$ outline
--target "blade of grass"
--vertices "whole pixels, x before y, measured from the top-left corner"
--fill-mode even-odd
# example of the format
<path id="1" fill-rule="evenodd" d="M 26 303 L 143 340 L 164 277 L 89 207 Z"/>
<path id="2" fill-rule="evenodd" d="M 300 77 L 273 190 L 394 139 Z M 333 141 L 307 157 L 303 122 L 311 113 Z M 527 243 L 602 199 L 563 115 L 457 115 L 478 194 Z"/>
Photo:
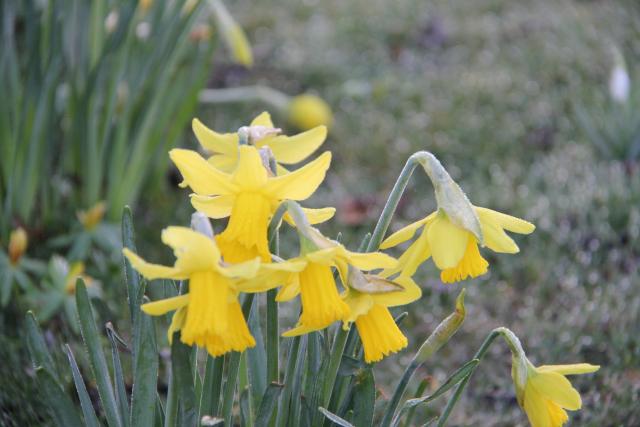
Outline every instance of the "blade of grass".
<path id="1" fill-rule="evenodd" d="M 71 368 L 74 382 L 80 402 L 85 425 L 89 427 L 98 427 L 99 423 L 92 404 L 91 399 L 88 393 L 83 379 L 71 349 L 67 343 L 65 349 Z"/>

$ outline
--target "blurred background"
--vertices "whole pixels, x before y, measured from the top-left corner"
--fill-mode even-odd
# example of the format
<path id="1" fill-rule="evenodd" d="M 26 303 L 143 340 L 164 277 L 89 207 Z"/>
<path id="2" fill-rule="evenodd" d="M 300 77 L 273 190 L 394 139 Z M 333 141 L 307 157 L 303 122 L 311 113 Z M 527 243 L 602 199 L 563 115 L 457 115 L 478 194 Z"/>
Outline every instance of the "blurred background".
<path id="1" fill-rule="evenodd" d="M 420 375 L 433 390 L 454 370 L 469 359 L 492 328 L 503 325 L 515 331 L 535 364 L 586 362 L 603 365 L 595 376 L 574 379 L 585 408 L 572 416 L 572 426 L 631 426 L 640 424 L 640 71 L 640 4 L 632 0 L 479 0 L 472 2 L 397 0 L 227 2 L 228 12 L 205 2 L 139 1 L 6 1 L 2 2 L 2 47 L 0 69 L 0 164 L 2 309 L 0 425 L 46 424 L 20 336 L 25 310 L 34 309 L 53 346 L 65 342 L 80 346 L 73 305 L 73 277 L 86 275 L 101 318 L 124 330 L 127 323 L 121 269 L 119 220 L 124 204 L 132 205 L 140 252 L 150 259 L 169 262 L 172 254 L 160 244 L 159 233 L 168 224 L 188 224 L 192 208 L 166 153 L 172 147 L 200 148 L 189 127 L 193 116 L 219 132 L 233 132 L 264 110 L 271 111 L 275 124 L 291 134 L 301 131 L 287 106 L 287 95 L 312 94 L 325 100 L 334 114 L 325 148 L 333 151 L 334 159 L 325 184 L 308 204 L 338 208 L 335 220 L 320 229 L 331 237 L 342 231 L 345 244 L 353 250 L 374 224 L 396 178 L 409 155 L 418 150 L 433 151 L 475 204 L 527 219 L 538 226 L 533 235 L 516 239 L 522 251 L 516 257 L 484 253 L 491 265 L 489 275 L 455 285 L 443 285 L 432 263 L 425 263 L 416 278 L 424 291 L 423 298 L 409 307 L 404 329 L 410 340 L 409 349 L 375 367 L 381 394 L 388 396 L 414 351 L 451 309 L 461 286 L 467 286 L 468 322 Z M 451 419 L 451 425 L 528 425 L 515 399 L 507 346 L 496 345 L 473 379 Z M 393 231 L 433 211 L 435 202 L 429 182 L 419 171 L 412 179 L 391 227 Z M 253 53 L 252 62 L 224 41 L 236 22 L 245 31 Z M 441 410 L 437 402 L 419 411 L 416 420 L 429 420 Z M 224 97 L 226 88 L 249 87 L 241 97 Z M 204 88 L 215 89 L 211 98 L 201 95 Z"/>

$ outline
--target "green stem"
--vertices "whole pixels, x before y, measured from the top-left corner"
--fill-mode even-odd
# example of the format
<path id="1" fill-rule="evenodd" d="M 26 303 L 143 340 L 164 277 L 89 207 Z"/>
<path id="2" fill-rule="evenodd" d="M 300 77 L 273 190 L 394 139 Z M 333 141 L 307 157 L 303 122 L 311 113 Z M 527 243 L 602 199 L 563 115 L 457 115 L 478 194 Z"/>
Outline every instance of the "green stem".
<path id="1" fill-rule="evenodd" d="M 479 364 L 477 364 L 461 382 L 457 387 L 452 397 L 448 402 L 442 414 L 438 420 L 437 427 L 441 427 L 444 426 L 455 405 L 460 398 L 468 382 Z M 494 340 L 501 334 L 500 327 L 492 331 L 486 338 L 474 356 L 473 359 L 481 360 Z"/>
<path id="2" fill-rule="evenodd" d="M 413 172 L 419 163 L 419 159 L 425 155 L 425 152 L 417 152 L 410 156 L 397 179 L 386 202 L 382 212 L 367 246 L 367 251 L 370 252 L 378 249 L 390 224 L 391 220 L 400 200 L 400 199 L 406 188 Z"/>
<path id="3" fill-rule="evenodd" d="M 199 102 L 206 104 L 218 104 L 242 102 L 258 100 L 274 106 L 279 110 L 284 111 L 289 103 L 289 97 L 283 93 L 269 87 L 259 85 L 251 86 L 229 88 L 217 89 L 205 89 L 200 92 L 199 97 Z"/>
<path id="4" fill-rule="evenodd" d="M 331 357 L 327 373 L 324 382 L 322 406 L 326 408 L 329 405 L 333 388 L 342 358 L 349 333 L 349 330 L 342 329 L 342 325 L 339 325 L 331 352 Z"/>

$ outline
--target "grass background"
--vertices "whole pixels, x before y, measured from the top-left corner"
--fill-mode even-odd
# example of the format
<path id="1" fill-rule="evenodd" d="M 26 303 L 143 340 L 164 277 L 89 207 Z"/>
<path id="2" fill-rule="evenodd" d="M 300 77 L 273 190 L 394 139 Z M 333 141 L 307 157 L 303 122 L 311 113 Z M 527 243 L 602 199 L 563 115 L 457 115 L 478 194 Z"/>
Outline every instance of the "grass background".
<path id="1" fill-rule="evenodd" d="M 574 380 L 583 397 L 584 409 L 572 415 L 572 426 L 632 426 L 640 424 L 640 239 L 640 170 L 637 159 L 602 154 L 576 114 L 583 109 L 594 123 L 619 116 L 608 98 L 607 81 L 613 63 L 612 46 L 616 46 L 625 56 L 633 84 L 637 81 L 640 52 L 640 6 L 635 1 L 569 0 L 479 0 L 467 2 L 403 0 L 241 1 L 227 4 L 248 34 L 257 60 L 251 71 L 228 63 L 226 55 L 216 53 L 209 88 L 265 84 L 291 94 L 312 91 L 322 96 L 333 108 L 335 120 L 324 148 L 333 150 L 333 164 L 326 181 L 308 205 L 338 207 L 336 220 L 320 227 L 330 237 L 342 231 L 344 241 L 352 250 L 372 227 L 405 160 L 413 151 L 428 150 L 436 154 L 475 204 L 507 212 L 534 222 L 538 228 L 531 236 L 515 238 L 522 250 L 516 257 L 483 252 L 491 264 L 489 275 L 457 285 L 443 285 L 430 261 L 423 266 L 416 278 L 425 296 L 407 308 L 409 315 L 403 326 L 410 348 L 376 366 L 380 394 L 388 396 L 417 347 L 452 309 L 456 294 L 466 286 L 468 319 L 458 334 L 416 377 L 428 377 L 432 389 L 472 356 L 488 332 L 498 325 L 508 326 L 520 337 L 531 360 L 537 364 L 588 362 L 603 365 L 598 374 Z M 497 342 L 472 381 L 451 419 L 451 426 L 527 425 L 525 414 L 518 408 L 510 375 L 510 357 L 506 346 Z M 145 189 L 135 211 L 139 251 L 150 259 L 170 262 L 171 254 L 159 242 L 159 230 L 168 224 L 187 224 L 191 211 L 185 191 L 177 189 L 178 174 L 174 170 Z M 14 366 L 29 366 L 25 356 L 3 344 L 1 378 L 8 378 L 0 396 L 0 425 L 16 422 L 16 404 L 30 423 L 44 423 L 35 387 Z M 391 227 L 394 231 L 436 208 L 429 182 L 418 170 L 410 184 Z M 196 112 L 203 122 L 218 131 L 233 131 L 269 106 L 246 103 L 221 106 L 200 105 Z M 88 265 L 88 273 L 102 279 L 105 297 L 95 305 L 103 320 L 112 320 L 119 331 L 128 329 L 119 303 L 126 297 L 118 268 L 100 272 Z M 46 326 L 49 343 L 70 342 L 81 352 L 79 341 L 60 316 Z M 1 327 L 15 337 L 16 317 L 24 315 L 24 306 L 9 306 Z M 420 409 L 414 420 L 424 422 L 441 412 L 442 401 Z M 194 136 L 187 130 L 182 146 L 197 148 Z M 34 253 L 51 251 L 42 242 L 34 241 Z M 169 157 L 158 157 L 158 169 L 169 166 Z M 275 123 L 286 128 L 285 118 L 274 114 Z M 638 103 L 640 91 L 633 88 L 631 101 Z"/>
<path id="2" fill-rule="evenodd" d="M 488 0 L 464 2 L 402 0 L 398 1 L 285 1 L 241 2 L 232 8 L 254 44 L 257 67 L 247 73 L 221 63 L 209 85 L 216 86 L 267 83 L 291 94 L 310 89 L 322 95 L 334 108 L 335 122 L 325 147 L 335 154 L 326 183 L 311 204 L 338 206 L 337 223 L 321 227 L 328 234 L 344 231 L 346 243 L 355 248 L 360 237 L 371 227 L 403 163 L 412 152 L 426 149 L 436 154 L 475 203 L 534 221 L 538 228 L 532 236 L 516 238 L 522 252 L 514 257 L 484 252 L 491 264 L 490 275 L 457 285 L 443 286 L 430 262 L 421 269 L 417 280 L 426 292 L 423 298 L 406 309 L 411 314 L 404 328 L 410 339 L 409 350 L 381 362 L 376 371 L 381 393 L 388 395 L 416 348 L 451 309 L 459 288 L 467 286 L 468 320 L 456 337 L 421 372 L 434 387 L 475 352 L 485 335 L 495 326 L 506 325 L 517 333 L 534 364 L 547 364 L 585 361 L 603 365 L 599 374 L 574 380 L 583 397 L 584 409 L 572 416 L 572 425 L 627 426 L 640 424 L 640 283 L 637 272 L 640 259 L 640 175 L 635 160 L 605 157 L 591 145 L 575 114 L 578 107 L 598 114 L 597 106 L 607 105 L 607 79 L 613 63 L 612 46 L 617 46 L 626 57 L 633 82 L 640 50 L 640 7 L 632 1 L 520 1 Z M 510 376 L 510 358 L 506 346 L 497 343 L 471 383 L 451 420 L 452 425 L 526 425 L 526 417 L 518 408 Z M 392 226 L 393 230 L 428 214 L 436 206 L 428 180 L 416 172 Z M 262 107 L 246 106 L 200 109 L 202 118 L 215 129 L 233 130 Z M 441 410 L 437 403 L 415 418 L 424 422 Z"/>

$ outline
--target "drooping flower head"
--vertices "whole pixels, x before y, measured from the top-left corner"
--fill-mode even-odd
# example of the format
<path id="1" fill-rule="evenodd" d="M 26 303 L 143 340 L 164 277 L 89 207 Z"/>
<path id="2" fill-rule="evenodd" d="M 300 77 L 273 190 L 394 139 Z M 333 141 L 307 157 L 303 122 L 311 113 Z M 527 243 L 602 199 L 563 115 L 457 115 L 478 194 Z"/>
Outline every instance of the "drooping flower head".
<path id="1" fill-rule="evenodd" d="M 169 331 L 169 339 L 176 330 L 181 330 L 181 341 L 189 345 L 196 345 L 206 348 L 212 356 L 218 356 L 232 350 L 240 352 L 255 345 L 255 341 L 248 328 L 238 301 L 239 292 L 254 292 L 268 290 L 268 283 L 263 283 L 264 287 L 256 287 L 254 282 L 250 289 L 243 285 L 244 281 L 255 277 L 261 267 L 259 258 L 233 265 L 224 263 L 214 239 L 187 228 L 173 226 L 163 230 L 162 241 L 173 249 L 177 259 L 173 267 L 149 263 L 126 248 L 122 251 L 135 269 L 148 279 L 164 278 L 189 281 L 189 292 L 182 295 L 145 304 L 141 308 L 147 314 L 157 316 L 176 310 Z"/>
<path id="2" fill-rule="evenodd" d="M 412 275 L 421 263 L 431 257 L 441 273 L 441 280 L 445 283 L 451 283 L 471 277 L 476 277 L 486 273 L 489 265 L 479 252 L 478 245 L 486 246 L 498 253 L 517 253 L 520 249 L 504 230 L 522 234 L 529 234 L 535 229 L 534 225 L 526 221 L 488 209 L 473 206 L 459 186 L 455 182 L 437 159 L 429 152 L 419 152 L 413 155 L 423 167 L 434 187 L 438 210 L 425 218 L 407 226 L 387 238 L 381 245 L 382 249 L 390 248 L 412 238 L 418 230 L 422 230 L 421 234 L 411 245 L 400 258 L 400 262 L 394 271 L 386 271 L 390 275 L 401 270 L 408 275 Z"/>
<path id="3" fill-rule="evenodd" d="M 306 266 L 302 271 L 290 275 L 287 281 L 283 285 L 276 299 L 280 301 L 288 301 L 300 294 L 301 298 L 302 312 L 297 326 L 292 330 L 285 332 L 284 336 L 294 336 L 325 328 L 335 321 L 350 318 L 350 307 L 340 296 L 333 274 L 332 267 L 336 267 L 340 273 L 344 284 L 350 265 L 365 270 L 394 267 L 397 262 L 394 258 L 380 252 L 366 253 L 358 253 L 349 251 L 342 245 L 325 237 L 316 229 L 305 226 L 306 230 L 298 230 L 301 241 L 301 255 L 293 260 L 306 262 Z M 301 228 L 299 223 L 295 224 Z"/>
<path id="4" fill-rule="evenodd" d="M 444 211 L 437 211 L 422 219 L 407 226 L 388 237 L 381 245 L 382 249 L 390 248 L 410 239 L 420 230 L 420 234 L 399 259 L 399 263 L 395 270 L 402 269 L 407 275 L 412 275 L 423 262 L 432 257 L 436 265 L 441 271 L 441 280 L 445 283 L 453 283 L 470 277 L 474 278 L 484 274 L 488 271 L 488 263 L 482 256 L 478 247 L 479 243 L 476 235 L 468 230 L 454 223 Z M 535 229 L 534 225 L 524 220 L 485 208 L 473 207 L 476 214 L 479 219 L 485 246 L 497 253 L 518 253 L 519 249 L 516 243 L 506 234 L 505 230 L 521 234 L 529 234 Z"/>
<path id="5" fill-rule="evenodd" d="M 323 181 L 331 160 L 331 153 L 326 152 L 313 161 L 294 171 L 277 177 L 270 176 L 257 148 L 243 144 L 239 149 L 239 161 L 233 173 L 228 174 L 215 168 L 198 154 L 190 150 L 175 149 L 170 152 L 170 156 L 184 177 L 183 185 L 188 185 L 196 194 L 192 195 L 191 201 L 194 208 L 212 218 L 221 218 L 230 217 L 227 227 L 216 239 L 226 262 L 242 262 L 259 256 L 266 263 L 271 259 L 268 247 L 267 236 L 268 223 L 282 200 L 303 200 L 309 197 Z M 333 216 L 334 208 L 307 211 L 315 221 L 323 221 Z"/>
<path id="6" fill-rule="evenodd" d="M 327 131 L 326 126 L 321 125 L 299 134 L 292 136 L 279 135 L 281 130 L 275 127 L 268 112 L 263 112 L 251 121 L 249 128 L 254 131 L 249 134 L 248 143 L 258 148 L 269 147 L 278 165 L 277 175 L 288 172 L 282 165 L 296 164 L 306 159 L 318 149 L 326 139 Z M 207 159 L 213 166 L 225 172 L 232 172 L 237 165 L 239 157 L 238 149 L 239 145 L 239 133 L 219 133 L 208 128 L 197 119 L 194 119 L 192 123 L 193 130 L 201 146 L 213 155 Z"/>
<path id="7" fill-rule="evenodd" d="M 354 268 L 350 268 L 347 288 L 341 296 L 350 308 L 350 313 L 343 321 L 343 327 L 347 329 L 350 323 L 355 322 L 364 350 L 365 362 L 370 363 L 379 361 L 386 356 L 399 351 L 407 346 L 408 341 L 397 325 L 390 312 L 388 307 L 405 305 L 420 298 L 421 290 L 410 277 L 400 275 L 392 281 L 380 276 L 365 274 Z"/>
<path id="8" fill-rule="evenodd" d="M 545 365 L 537 367 L 532 364 L 526 356 L 519 340 L 511 331 L 505 328 L 497 328 L 507 342 L 512 353 L 512 373 L 518 402 L 526 413 L 532 427 L 560 427 L 568 421 L 568 415 L 566 410 L 574 411 L 582 408 L 582 401 L 580 395 L 565 376 L 570 375 L 592 373 L 598 370 L 599 366 L 585 363 L 561 365 Z"/>
<path id="9" fill-rule="evenodd" d="M 331 126 L 333 119 L 333 115 L 330 106 L 321 98 L 312 94 L 302 94 L 292 98 L 287 109 L 289 122 L 301 129 L 306 130 L 322 125 Z"/>

